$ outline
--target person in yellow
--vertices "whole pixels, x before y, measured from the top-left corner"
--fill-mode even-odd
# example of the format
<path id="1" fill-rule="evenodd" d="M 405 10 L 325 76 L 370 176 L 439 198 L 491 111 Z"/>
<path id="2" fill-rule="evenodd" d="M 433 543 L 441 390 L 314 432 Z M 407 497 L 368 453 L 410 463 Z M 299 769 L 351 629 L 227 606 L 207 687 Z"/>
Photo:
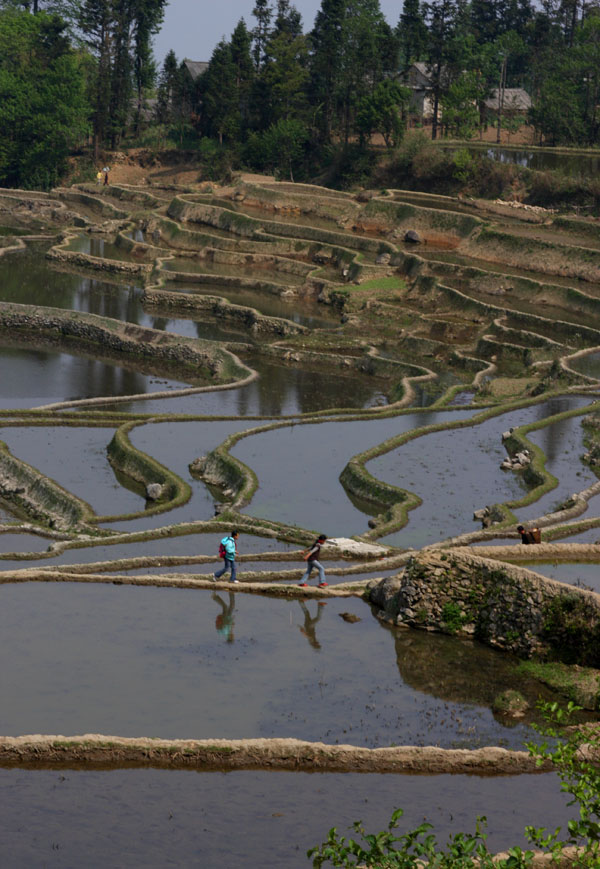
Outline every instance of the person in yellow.
<path id="1" fill-rule="evenodd" d="M 101 185 L 102 183 L 103 178 L 103 174 L 101 170 L 98 170 L 96 177 L 97 181 L 97 185 Z"/>

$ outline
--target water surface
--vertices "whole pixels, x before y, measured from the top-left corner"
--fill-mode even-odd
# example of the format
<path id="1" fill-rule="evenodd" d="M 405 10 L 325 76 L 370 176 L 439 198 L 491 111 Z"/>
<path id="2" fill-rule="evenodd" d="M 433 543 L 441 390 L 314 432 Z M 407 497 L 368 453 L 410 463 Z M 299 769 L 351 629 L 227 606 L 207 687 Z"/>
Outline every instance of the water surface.
<path id="1" fill-rule="evenodd" d="M 324 606 L 315 601 L 288 601 L 220 591 L 58 583 L 31 583 L 1 586 L 0 637 L 12 664 L 3 674 L 0 733 L 93 733 L 190 738 L 295 737 L 309 740 L 375 746 L 403 744 L 467 747 L 502 744 L 517 747 L 527 738 L 528 726 L 496 720 L 489 707 L 495 694 L 516 683 L 510 658 L 490 649 L 454 638 L 389 628 L 378 622 L 360 599 L 332 599 Z M 544 692 L 537 682 L 521 680 L 519 686 L 534 708 L 537 695 Z M 361 621 L 351 624 L 340 617 L 343 612 L 357 615 Z"/>
<path id="2" fill-rule="evenodd" d="M 369 833 L 385 829 L 393 810 L 401 805 L 405 811 L 399 832 L 414 828 L 425 819 L 433 824 L 440 843 L 458 831 L 474 832 L 477 815 L 488 815 L 488 846 L 495 852 L 515 845 L 526 846 L 523 834 L 525 823 L 554 829 L 575 816 L 554 774 L 486 778 L 463 775 L 421 776 L 244 771 L 231 773 L 155 770 L 86 771 L 70 770 L 0 770 L 0 792 L 3 797 L 3 821 L 0 831 L 0 847 L 6 867 L 89 867 L 95 869 L 110 867 L 161 869 L 165 867 L 201 866 L 210 869 L 234 866 L 238 869 L 307 869 L 306 850 L 324 841 L 333 825 L 341 835 L 349 836 L 353 821 L 362 819 Z"/>

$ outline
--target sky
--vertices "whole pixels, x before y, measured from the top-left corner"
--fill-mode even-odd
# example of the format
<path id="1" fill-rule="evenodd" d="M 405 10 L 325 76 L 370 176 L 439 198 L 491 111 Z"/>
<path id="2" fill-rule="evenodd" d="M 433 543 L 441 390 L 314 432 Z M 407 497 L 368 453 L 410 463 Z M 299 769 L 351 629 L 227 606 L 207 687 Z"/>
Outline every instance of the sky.
<path id="1" fill-rule="evenodd" d="M 169 0 L 165 10 L 163 26 L 154 41 L 154 51 L 157 62 L 161 66 L 167 52 L 173 48 L 179 62 L 186 58 L 193 60 L 209 61 L 214 48 L 223 37 L 229 39 L 239 19 L 243 16 L 249 28 L 253 27 L 255 20 L 252 16 L 254 0 L 194 0 Z M 320 0 L 295 0 L 294 4 L 302 16 L 305 33 L 311 30 L 317 12 L 321 5 Z M 380 0 L 381 9 L 388 22 L 393 26 L 397 24 L 402 8 L 402 0 Z"/>

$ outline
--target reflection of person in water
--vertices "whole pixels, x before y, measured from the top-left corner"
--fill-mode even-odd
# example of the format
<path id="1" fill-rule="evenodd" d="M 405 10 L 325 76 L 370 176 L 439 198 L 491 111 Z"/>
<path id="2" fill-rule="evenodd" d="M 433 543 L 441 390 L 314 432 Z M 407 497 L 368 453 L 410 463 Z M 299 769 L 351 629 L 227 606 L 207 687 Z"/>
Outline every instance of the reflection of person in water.
<path id="1" fill-rule="evenodd" d="M 234 618 L 235 596 L 232 592 L 229 592 L 229 602 L 228 606 L 216 592 L 212 594 L 212 599 L 218 602 L 222 608 L 222 612 L 217 615 L 215 622 L 216 632 L 224 637 L 231 644 L 234 640 L 233 630 L 234 626 Z"/>
<path id="2" fill-rule="evenodd" d="M 322 613 L 322 608 L 327 603 L 322 601 L 318 602 L 316 616 L 312 618 L 306 604 L 302 601 L 298 601 L 304 613 L 304 625 L 299 627 L 300 632 L 306 636 L 311 646 L 318 650 L 322 647 L 321 646 L 316 637 L 315 628 L 321 617 Z"/>

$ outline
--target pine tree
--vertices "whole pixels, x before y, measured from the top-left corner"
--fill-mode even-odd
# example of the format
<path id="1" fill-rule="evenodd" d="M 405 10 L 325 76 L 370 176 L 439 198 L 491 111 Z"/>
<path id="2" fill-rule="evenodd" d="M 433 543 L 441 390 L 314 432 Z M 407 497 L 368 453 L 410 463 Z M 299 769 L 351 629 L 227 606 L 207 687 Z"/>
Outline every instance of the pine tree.
<path id="1" fill-rule="evenodd" d="M 156 118 L 159 124 L 169 124 L 173 121 L 178 81 L 178 64 L 176 56 L 173 50 L 170 50 L 166 56 L 159 77 L 159 81 L 157 93 L 157 99 Z"/>
<path id="2" fill-rule="evenodd" d="M 404 0 L 403 10 L 398 23 L 396 31 L 399 45 L 399 59 L 400 67 L 404 72 L 413 63 L 422 59 L 427 43 L 427 29 L 422 8 L 419 0 Z"/>
<path id="3" fill-rule="evenodd" d="M 318 122 L 322 137 L 326 141 L 330 140 L 336 105 L 342 54 L 342 33 L 346 8 L 345 0 L 322 0 L 321 6 L 315 20 L 314 28 L 310 35 L 311 59 L 310 100 L 314 108 L 314 115 Z"/>
<path id="4" fill-rule="evenodd" d="M 257 24 L 252 33 L 253 40 L 254 44 L 252 52 L 256 71 L 260 72 L 264 64 L 266 48 L 270 33 L 270 24 L 273 12 L 269 4 L 269 0 L 256 0 L 252 14 L 256 18 Z"/>

